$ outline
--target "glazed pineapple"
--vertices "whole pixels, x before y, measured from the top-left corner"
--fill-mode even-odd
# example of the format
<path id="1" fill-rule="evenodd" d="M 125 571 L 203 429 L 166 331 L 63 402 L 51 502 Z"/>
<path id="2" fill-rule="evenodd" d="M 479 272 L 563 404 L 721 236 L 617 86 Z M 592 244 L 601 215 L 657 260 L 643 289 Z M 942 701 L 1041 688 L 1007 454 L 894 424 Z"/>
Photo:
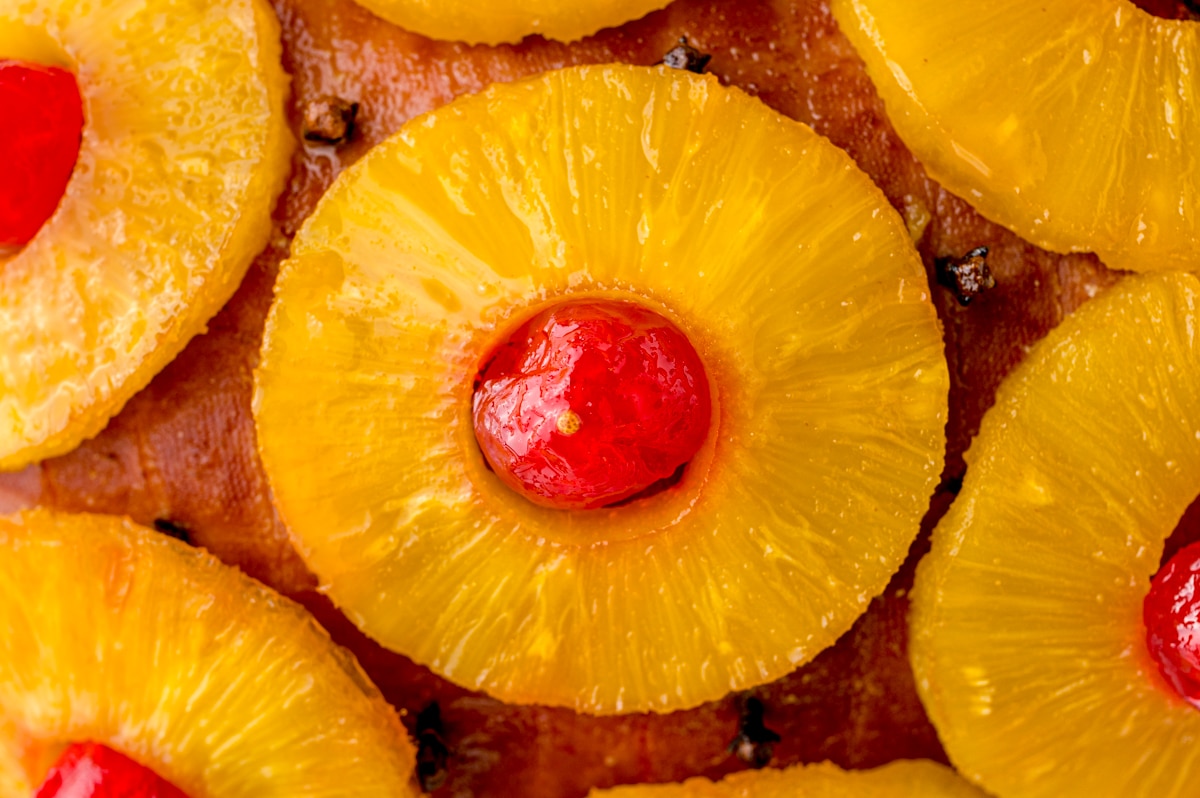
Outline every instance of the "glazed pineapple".
<path id="1" fill-rule="evenodd" d="M 1127 0 L 1079 0 L 1006 2 L 917 0 L 835 0 L 832 6 L 840 26 L 855 45 L 886 104 L 896 130 L 933 178 L 972 204 L 978 211 L 1037 245 L 1059 252 L 1094 251 L 1110 268 L 1140 271 L 1196 268 L 1200 240 L 1200 155 L 1193 144 L 1200 136 L 1200 23 L 1156 18 Z"/>
<path id="2" fill-rule="evenodd" d="M 984 794 L 943 765 L 923 760 L 900 760 L 872 770 L 860 771 L 844 771 L 828 762 L 779 770 L 769 769 L 736 773 L 716 783 L 701 778 L 691 779 L 681 784 L 632 786 L 591 792 L 590 798 L 740 798 L 905 798 L 987 798 Z"/>
<path id="3" fill-rule="evenodd" d="M 49 767 L 50 761 L 39 763 L 35 757 L 29 757 L 27 749 L 28 737 L 10 717 L 0 713 L 0 796 L 30 796 L 34 788 L 31 772 L 40 774 Z"/>
<path id="4" fill-rule="evenodd" d="M 385 19 L 411 31 L 437 39 L 493 44 L 518 41 L 529 35 L 536 34 L 563 41 L 577 40 L 606 27 L 619 25 L 666 6 L 670 0 L 494 0 L 485 4 L 466 0 L 358 0 L 362 5 Z"/>
<path id="5" fill-rule="evenodd" d="M 815 655 L 847 629 L 904 558 L 941 468 L 948 378 L 924 272 L 898 216 L 845 155 L 808 130 L 711 78 L 663 69 L 607 66 L 566 70 L 472 96 L 412 122 L 342 175 L 297 237 L 279 278 L 256 381 L 255 411 L 261 451 L 281 513 L 326 592 L 369 635 L 459 683 L 510 701 L 560 705 L 591 713 L 676 710 L 782 675 Z M 699 446 L 669 478 L 609 505 L 536 504 L 515 491 L 485 463 L 473 413 L 488 382 L 519 325 L 580 300 L 610 308 L 631 305 L 677 329 L 696 350 L 710 393 Z M 607 385 L 566 414 L 552 389 L 530 407 L 549 423 L 523 430 L 548 451 L 589 430 Z"/>
<path id="6" fill-rule="evenodd" d="M 56 66 L 74 75 L 82 102 L 82 138 L 71 175 L 52 215 L 23 246 L 0 256 L 0 468 L 12 469 L 67 450 L 99 431 L 113 414 L 188 342 L 229 297 L 270 233 L 272 207 L 288 173 L 290 145 L 282 107 L 288 84 L 281 69 L 277 22 L 261 0 L 223 0 L 215 3 L 163 0 L 142 4 L 64 0 L 1 0 L 0 5 L 0 61 L 14 59 L 37 68 Z M 16 112 L 13 127 L 27 121 Z"/>
<path id="7" fill-rule="evenodd" d="M 175 784 L 191 798 L 250 796 L 407 796 L 414 754 L 397 717 L 347 653 L 335 647 L 306 612 L 206 554 L 158 534 L 108 516 L 60 515 L 40 510 L 0 521 L 0 716 L 0 783 L 25 789 L 40 782 L 49 761 L 44 750 L 74 742 L 98 742 L 126 754 Z"/>
<path id="8" fill-rule="evenodd" d="M 1147 643 L 1143 607 L 1167 537 L 1195 496 L 1200 477 L 1200 355 L 1195 338 L 1200 282 L 1190 274 L 1133 278 L 1085 306 L 1050 334 L 1004 384 L 967 457 L 969 466 L 961 494 L 934 533 L 933 549 L 919 567 L 911 623 L 911 656 L 922 698 L 950 757 L 960 771 L 1000 798 L 1119 796 L 1193 796 L 1200 793 L 1200 767 L 1195 742 L 1200 736 L 1200 712 L 1163 677 Z"/>

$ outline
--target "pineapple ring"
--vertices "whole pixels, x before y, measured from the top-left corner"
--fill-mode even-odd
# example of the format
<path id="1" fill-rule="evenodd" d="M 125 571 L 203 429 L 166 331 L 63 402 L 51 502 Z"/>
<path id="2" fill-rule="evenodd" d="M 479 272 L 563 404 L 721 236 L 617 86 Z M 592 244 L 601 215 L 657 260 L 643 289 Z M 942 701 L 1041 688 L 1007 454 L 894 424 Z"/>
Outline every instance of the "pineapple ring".
<path id="1" fill-rule="evenodd" d="M 1060 252 L 1092 251 L 1111 268 L 1133 270 L 1194 270 L 1200 261 L 1200 154 L 1194 144 L 1200 137 L 1200 23 L 1157 18 L 1126 0 L 990 2 L 986 0 L 834 0 L 833 9 L 839 24 L 862 56 L 898 133 L 933 178 L 972 204 L 980 213 L 1041 247 Z"/>
<path id="2" fill-rule="evenodd" d="M 716 783 L 704 778 L 693 778 L 679 784 L 654 784 L 627 786 L 589 792 L 589 798 L 743 798 L 890 798 L 988 798 L 946 766 L 927 760 L 898 760 L 873 769 L 845 771 L 828 762 L 780 769 L 753 770 L 735 773 Z"/>
<path id="3" fill-rule="evenodd" d="M 615 66 L 567 69 L 465 98 L 410 123 L 341 176 L 299 233 L 280 274 L 256 380 L 255 412 L 260 450 L 280 510 L 302 554 L 333 599 L 367 634 L 459 683 L 510 701 L 560 705 L 591 713 L 675 710 L 781 676 L 836 641 L 905 558 L 941 469 L 949 378 L 924 270 L 899 217 L 847 156 L 808 129 L 710 78 L 673 70 Z M 622 507 L 571 513 L 536 506 L 512 492 L 487 468 L 474 438 L 470 407 L 474 378 L 491 348 L 533 311 L 567 295 L 613 297 L 644 303 L 671 319 L 696 345 L 713 385 L 715 430 L 674 489 Z"/>
<path id="4" fill-rule="evenodd" d="M 912 614 L 911 656 L 921 697 L 949 755 L 960 771 L 1000 797 L 1189 796 L 1200 794 L 1200 766 L 1195 741 L 1200 738 L 1200 714 L 1165 682 L 1147 648 L 1141 610 L 1166 539 L 1195 495 L 1200 481 L 1200 341 L 1196 341 L 1200 282 L 1191 274 L 1133 278 L 1082 308 L 1041 342 L 1003 385 L 968 455 L 969 467 L 962 491 L 934 534 L 933 549 L 919 567 Z"/>
<path id="5" fill-rule="evenodd" d="M 77 165 L 56 213 L 21 251 L 0 261 L 0 469 L 13 469 L 66 451 L 100 431 L 125 402 L 173 358 L 227 300 L 270 235 L 273 204 L 289 172 L 290 140 L 283 109 L 287 83 L 281 67 L 278 23 L 261 0 L 162 0 L 131 4 L 108 0 L 0 0 L 0 56 L 63 66 L 77 73 L 86 119 Z"/>
<path id="6" fill-rule="evenodd" d="M 350 655 L 336 646 L 305 611 L 209 555 L 119 518 L 34 511 L 0 521 L 0 745 L 10 749 L 21 737 L 56 742 L 95 740 L 132 756 L 195 798 L 249 796 L 415 796 L 409 785 L 416 757 L 402 724 Z M 21 772 L 22 750 L 0 750 L 0 784 L 29 785 L 44 774 Z"/>
<path id="7" fill-rule="evenodd" d="M 667 6 L 671 0 L 539 0 L 493 0 L 484 4 L 472 0 L 357 0 L 359 4 L 396 25 L 431 38 L 489 44 L 516 42 L 531 34 L 539 34 L 548 38 L 568 42 L 583 38 L 603 28 L 620 25 Z"/>

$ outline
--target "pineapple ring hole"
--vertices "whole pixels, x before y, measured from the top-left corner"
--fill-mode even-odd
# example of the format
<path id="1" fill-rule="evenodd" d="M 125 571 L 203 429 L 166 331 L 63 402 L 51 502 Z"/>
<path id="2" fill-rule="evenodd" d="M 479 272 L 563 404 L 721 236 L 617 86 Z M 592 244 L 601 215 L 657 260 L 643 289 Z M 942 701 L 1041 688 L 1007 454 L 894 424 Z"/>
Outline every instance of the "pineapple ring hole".
<path id="1" fill-rule="evenodd" d="M 468 347 L 479 354 L 472 369 L 466 370 L 456 392 L 464 418 L 455 435 L 459 446 L 475 455 L 465 459 L 467 480 L 506 516 L 527 519 L 530 540 L 537 543 L 546 542 L 573 548 L 648 538 L 669 533 L 704 500 L 704 488 L 724 454 L 727 459 L 731 442 L 722 438 L 721 431 L 728 426 L 727 416 L 748 400 L 739 391 L 745 381 L 737 359 L 715 332 L 696 326 L 696 319 L 684 318 L 669 303 L 634 287 L 591 285 L 496 309 L 488 314 L 491 324 L 476 330 Z M 493 470 L 477 443 L 471 411 L 477 375 L 486 367 L 495 350 L 527 321 L 557 304 L 579 300 L 635 303 L 659 315 L 681 330 L 701 357 L 708 382 L 711 410 L 709 434 L 687 463 L 665 479 L 628 498 L 585 512 L 570 512 L 535 504 L 509 487 Z"/>
<path id="2" fill-rule="evenodd" d="M 473 412 L 476 440 L 490 468 L 512 489 L 536 504 L 562 509 L 597 509 L 653 495 L 675 484 L 710 432 L 712 412 L 709 383 L 704 365 L 688 338 L 677 326 L 647 307 L 628 301 L 567 299 L 535 314 L 493 348 L 474 381 Z"/>

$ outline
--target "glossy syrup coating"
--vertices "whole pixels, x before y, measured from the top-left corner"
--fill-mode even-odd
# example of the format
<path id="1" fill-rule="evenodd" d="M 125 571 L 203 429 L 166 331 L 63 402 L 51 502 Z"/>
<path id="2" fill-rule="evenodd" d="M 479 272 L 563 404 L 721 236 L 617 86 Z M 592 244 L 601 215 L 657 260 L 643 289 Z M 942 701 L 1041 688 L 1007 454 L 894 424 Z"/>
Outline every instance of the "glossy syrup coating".
<path id="1" fill-rule="evenodd" d="M 630 302 L 582 300 L 551 306 L 524 323 L 498 348 L 482 373 L 474 398 L 475 436 L 494 471 L 506 484 L 535 503 L 565 509 L 597 508 L 628 498 L 671 476 L 697 452 L 711 427 L 712 405 L 708 381 L 698 353 L 680 329 L 657 313 Z"/>
<path id="2" fill-rule="evenodd" d="M 78 155 L 83 123 L 82 99 L 74 76 L 65 69 L 12 60 L 0 60 L 0 130 L 0 157 L 5 165 L 5 179 L 0 182 L 0 249 L 22 246 L 34 236 L 57 207 L 73 170 Z"/>
<path id="3" fill-rule="evenodd" d="M 186 794 L 148 768 L 112 749 L 94 742 L 74 744 L 68 747 L 36 794 L 35 798 L 187 798 Z"/>
<path id="4" fill-rule="evenodd" d="M 898 140 L 858 59 L 821 0 L 680 0 L 650 17 L 569 46 L 533 36 L 516 47 L 473 47 L 426 39 L 381 22 L 350 0 L 274 0 L 283 23 L 285 60 L 294 77 L 291 121 L 298 139 L 303 108 L 332 94 L 360 103 L 355 136 L 344 148 L 303 147 L 277 219 L 290 236 L 341 169 L 413 116 L 488 83 L 581 61 L 656 62 L 683 36 L 713 58 L 708 71 L 761 96 L 773 108 L 808 123 L 851 154 L 911 222 L 926 265 L 986 243 L 997 286 L 963 309 L 949 290 L 933 287 L 951 357 L 950 476 L 962 475 L 962 454 L 1001 378 L 1046 331 L 1116 277 L 1090 255 L 1061 256 L 1037 249 L 976 215 L 965 202 L 936 185 Z M 507 704 L 460 688 L 404 657 L 374 645 L 317 593 L 300 593 L 316 581 L 303 567 L 266 495 L 250 411 L 252 375 L 275 272 L 288 240 L 257 264 L 232 303 L 102 434 L 69 454 L 15 474 L 0 475 L 0 505 L 10 509 L 35 502 L 132 515 L 146 525 L 163 516 L 187 528 L 192 540 L 309 604 L 368 670 L 411 727 L 429 703 L 439 703 L 449 750 L 444 793 L 582 797 L 592 785 L 719 776 L 746 766 L 726 748 L 738 729 L 738 693 L 671 715 L 592 717 L 561 709 Z M 896 757 L 945 757 L 917 699 L 905 650 L 912 560 L 848 635 L 810 664 L 756 691 L 768 708 L 766 723 L 785 739 L 774 747 L 773 766 L 830 759 L 846 767 L 870 767 Z M 938 494 L 931 523 L 952 499 L 952 482 Z"/>
<path id="5" fill-rule="evenodd" d="M 1143 613 L 1146 627 L 1147 645 L 1163 676 L 1182 696 L 1200 707 L 1200 543 L 1194 543 L 1177 552 L 1153 579 L 1150 591 L 1145 600 Z"/>

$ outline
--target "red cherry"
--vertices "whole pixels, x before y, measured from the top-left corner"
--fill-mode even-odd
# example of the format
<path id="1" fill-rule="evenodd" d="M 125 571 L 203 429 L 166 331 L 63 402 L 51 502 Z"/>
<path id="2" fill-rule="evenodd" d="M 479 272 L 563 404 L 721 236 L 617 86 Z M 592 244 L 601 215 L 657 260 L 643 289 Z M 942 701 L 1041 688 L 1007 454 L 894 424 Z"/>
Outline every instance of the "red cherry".
<path id="1" fill-rule="evenodd" d="M 72 744 L 65 750 L 34 798 L 187 798 L 185 794 L 147 768 L 111 749 L 94 742 Z"/>
<path id="2" fill-rule="evenodd" d="M 597 508 L 624 500 L 669 477 L 693 457 L 709 433 L 712 413 L 709 385 L 699 355 L 683 333 L 663 316 L 630 302 L 596 300 L 567 301 L 536 314 L 500 346 L 481 374 L 474 398 L 474 426 L 479 445 L 495 473 L 511 487 L 534 503 L 561 509 Z"/>
<path id="3" fill-rule="evenodd" d="M 0 62 L 0 154 L 5 174 L 0 183 L 0 247 L 22 247 L 32 238 L 57 208 L 77 160 L 82 135 L 83 119 L 82 99 L 74 75 L 60 68 L 8 60 Z"/>
<path id="4" fill-rule="evenodd" d="M 1178 551 L 1153 579 L 1150 591 L 1144 602 L 1143 614 L 1147 635 L 1147 645 L 1162 674 L 1181 696 L 1200 707 L 1200 543 L 1194 543 Z"/>

